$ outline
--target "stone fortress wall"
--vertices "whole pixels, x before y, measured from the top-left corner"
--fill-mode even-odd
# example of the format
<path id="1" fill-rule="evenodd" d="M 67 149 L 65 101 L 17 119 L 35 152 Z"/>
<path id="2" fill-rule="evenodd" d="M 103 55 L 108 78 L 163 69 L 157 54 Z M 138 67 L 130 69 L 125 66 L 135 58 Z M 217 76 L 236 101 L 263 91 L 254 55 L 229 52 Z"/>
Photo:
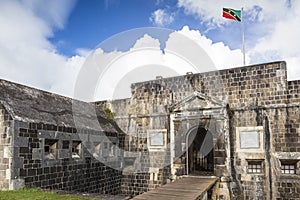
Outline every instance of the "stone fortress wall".
<path id="1" fill-rule="evenodd" d="M 194 130 L 208 130 L 211 134 L 211 143 L 204 142 L 212 147 L 212 174 L 220 178 L 213 190 L 212 198 L 218 199 L 300 199 L 300 117 L 299 113 L 300 99 L 299 94 L 300 80 L 287 81 L 286 62 L 268 63 L 197 74 L 189 73 L 183 76 L 167 78 L 160 78 L 150 81 L 132 84 L 132 98 L 118 100 L 97 102 L 98 110 L 97 118 L 104 129 L 90 128 L 86 118 L 80 129 L 74 123 L 71 99 L 5 81 L 0 81 L 0 189 L 17 189 L 24 186 L 116 194 L 120 193 L 133 196 L 153 189 L 189 173 L 189 159 L 187 139 Z M 107 119 L 101 110 L 106 107 L 114 113 L 114 122 Z M 118 146 L 120 150 L 113 148 Z"/>
<path id="2" fill-rule="evenodd" d="M 132 97 L 128 99 L 100 102 L 111 109 L 115 115 L 115 120 L 122 130 L 129 135 L 125 139 L 126 151 L 124 157 L 133 157 L 137 158 L 132 165 L 132 171 L 142 169 L 137 164 L 143 159 L 140 152 L 147 151 L 152 161 L 149 165 L 149 171 L 141 176 L 143 183 L 129 184 L 126 175 L 122 187 L 124 191 L 146 191 L 152 188 L 154 183 L 160 184 L 170 181 L 171 173 L 169 164 L 172 158 L 169 148 L 161 152 L 151 152 L 148 141 L 147 132 L 151 130 L 167 130 L 167 141 L 170 142 L 172 106 L 196 92 L 211 98 L 217 99 L 226 106 L 228 128 L 224 126 L 223 133 L 215 145 L 226 147 L 221 151 L 215 152 L 214 163 L 223 163 L 224 168 L 214 172 L 221 177 L 219 187 L 229 188 L 231 199 L 276 199 L 296 199 L 300 198 L 300 172 L 299 168 L 300 152 L 300 121 L 299 108 L 300 104 L 299 89 L 299 81 L 287 81 L 286 62 L 275 62 L 262 64 L 197 74 L 188 74 L 184 76 L 165 78 L 139 83 L 132 84 Z M 258 146 L 244 150 L 241 143 L 244 132 L 252 134 L 253 130 L 259 135 Z M 214 198 L 221 198 L 229 194 L 225 190 L 223 195 L 221 189 L 216 189 L 220 195 Z M 252 167 L 256 167 L 261 166 L 260 173 L 253 173 Z M 286 167 L 294 167 L 295 169 L 290 175 L 288 170 L 280 170 Z M 186 128 L 180 131 L 185 133 L 192 127 L 187 124 Z M 154 182 L 151 176 L 158 177 L 158 182 Z M 155 171 L 155 167 L 161 169 Z M 226 128 L 229 134 L 226 135 Z"/>

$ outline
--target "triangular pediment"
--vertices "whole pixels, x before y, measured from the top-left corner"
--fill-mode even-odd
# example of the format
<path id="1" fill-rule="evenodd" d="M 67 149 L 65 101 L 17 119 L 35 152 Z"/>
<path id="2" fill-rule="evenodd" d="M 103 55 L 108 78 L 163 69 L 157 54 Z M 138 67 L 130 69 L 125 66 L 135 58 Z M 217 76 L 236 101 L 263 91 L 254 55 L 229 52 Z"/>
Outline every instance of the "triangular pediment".
<path id="1" fill-rule="evenodd" d="M 215 98 L 202 94 L 198 92 L 195 92 L 190 95 L 186 97 L 178 102 L 174 103 L 171 107 L 172 112 L 173 111 L 191 110 L 210 109 L 214 109 L 223 108 L 227 105 L 226 104 L 219 100 Z"/>

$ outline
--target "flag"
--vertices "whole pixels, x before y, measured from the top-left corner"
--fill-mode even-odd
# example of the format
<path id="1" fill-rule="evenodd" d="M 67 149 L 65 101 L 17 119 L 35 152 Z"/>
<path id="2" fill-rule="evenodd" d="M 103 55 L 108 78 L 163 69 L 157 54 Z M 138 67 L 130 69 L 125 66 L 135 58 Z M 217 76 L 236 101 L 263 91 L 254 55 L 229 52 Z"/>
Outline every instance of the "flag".
<path id="1" fill-rule="evenodd" d="M 229 8 L 223 8 L 223 17 L 226 18 L 231 19 L 237 21 L 241 21 L 241 10 L 236 10 Z"/>

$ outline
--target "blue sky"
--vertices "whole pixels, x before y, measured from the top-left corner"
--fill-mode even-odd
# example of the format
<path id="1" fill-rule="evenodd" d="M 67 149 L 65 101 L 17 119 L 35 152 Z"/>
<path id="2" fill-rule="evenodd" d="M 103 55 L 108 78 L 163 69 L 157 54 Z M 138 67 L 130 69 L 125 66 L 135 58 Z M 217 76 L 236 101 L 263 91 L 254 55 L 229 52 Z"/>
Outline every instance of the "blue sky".
<path id="1" fill-rule="evenodd" d="M 78 1 L 70 16 L 65 29 L 57 31 L 54 38 L 50 39 L 55 43 L 62 44 L 58 46 L 62 52 L 68 55 L 76 54 L 75 50 L 80 47 L 92 49 L 101 42 L 114 35 L 127 30 L 139 27 L 150 26 L 149 20 L 149 16 L 144 13 L 150 13 L 154 8 L 154 4 L 144 0 L 140 1 L 135 0 L 135 1 L 130 0 L 125 2 L 118 1 L 114 1 L 111 3 L 107 3 L 104 1 L 90 1 L 90 3 L 86 3 L 86 1 Z M 132 12 L 133 9 L 136 12 Z"/>
<path id="2" fill-rule="evenodd" d="M 241 23 L 227 19 L 222 18 L 222 7 L 228 7 L 237 9 L 244 7 L 246 64 L 252 64 L 283 60 L 287 60 L 288 70 L 288 79 L 300 79 L 300 27 L 300 1 L 294 0 L 254 0 L 250 1 L 242 0 L 238 1 L 226 0 L 75 0 L 0 0 L 0 78 L 16 82 L 72 97 L 77 79 L 89 53 L 98 48 L 99 57 L 103 58 L 108 55 L 114 57 L 131 53 L 131 48 L 147 44 L 159 46 L 163 50 L 166 42 L 180 49 L 183 45 L 176 37 L 170 38 L 168 34 L 146 36 L 144 27 L 163 28 L 180 33 L 199 45 L 213 61 L 217 69 L 242 66 L 241 35 Z M 173 66 L 167 66 L 171 69 L 183 75 L 185 71 L 177 66 L 181 61 L 174 63 L 170 60 Z M 129 30 L 132 37 L 119 37 L 117 41 L 115 36 L 125 35 Z M 131 74 L 127 81 L 140 81 Z M 167 55 L 159 55 L 158 59 L 153 57 L 153 64 L 163 56 L 167 60 Z M 150 76 L 139 76 L 146 80 L 153 78 L 154 74 Z M 133 37 L 133 28 L 141 31 Z M 159 67 L 156 72 L 160 76 L 162 72 Z M 166 70 L 164 75 L 169 73 Z M 139 71 L 139 69 L 130 69 Z"/>
<path id="3" fill-rule="evenodd" d="M 76 54 L 75 50 L 80 47 L 93 49 L 99 43 L 115 34 L 134 28 L 139 27 L 150 26 L 149 19 L 149 14 L 155 9 L 155 5 L 151 1 L 143 0 L 131 0 L 120 2 L 122 1 L 101 1 L 97 0 L 85 1 L 79 0 L 77 3 L 69 17 L 64 29 L 56 31 L 55 36 L 50 40 L 54 43 L 57 43 L 60 51 L 68 55 Z"/>
<path id="4" fill-rule="evenodd" d="M 241 38 L 239 38 L 241 33 L 240 27 L 240 23 L 236 22 L 232 22 L 229 24 L 230 28 L 230 33 L 235 35 L 234 39 L 228 36 L 227 30 L 223 27 L 219 29 L 208 31 L 208 26 L 196 17 L 190 14 L 186 14 L 183 8 L 179 8 L 177 4 L 177 0 L 160 1 L 150 0 L 128 0 L 124 1 L 118 0 L 92 0 L 86 1 L 82 0 L 78 0 L 73 8 L 63 29 L 59 29 L 55 30 L 53 37 L 49 38 L 52 43 L 56 45 L 58 51 L 63 54 L 70 56 L 77 54 L 76 49 L 81 48 L 93 49 L 101 42 L 118 33 L 132 29 L 144 27 L 162 27 L 174 30 L 179 30 L 184 26 L 189 26 L 190 29 L 199 30 L 202 32 L 206 32 L 206 36 L 214 40 L 215 42 L 222 41 L 232 48 L 239 48 L 241 45 Z M 158 24 L 151 19 L 152 14 L 159 9 L 163 10 L 174 18 L 171 22 L 166 22 L 162 24 Z M 222 10 L 220 10 L 220 17 L 222 14 Z"/>

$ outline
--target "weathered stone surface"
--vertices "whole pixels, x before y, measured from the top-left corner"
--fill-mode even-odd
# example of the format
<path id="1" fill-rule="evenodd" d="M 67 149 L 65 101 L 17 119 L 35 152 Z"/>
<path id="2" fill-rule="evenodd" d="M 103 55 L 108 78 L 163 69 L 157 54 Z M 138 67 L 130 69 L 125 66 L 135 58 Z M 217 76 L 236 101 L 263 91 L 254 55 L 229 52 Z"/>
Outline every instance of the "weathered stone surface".
<path id="1" fill-rule="evenodd" d="M 40 123 L 44 126 L 48 126 L 47 130 L 59 131 L 59 126 L 68 127 L 72 132 L 71 126 L 74 129 L 79 128 L 99 130 L 99 127 L 105 131 L 116 131 L 115 127 L 107 120 L 103 111 L 95 108 L 95 104 L 82 102 L 58 95 L 25 86 L 7 81 L 3 80 L 0 80 L 0 102 L 10 115 L 14 119 L 25 122 L 29 122 Z M 76 125 L 74 121 L 74 116 L 76 120 Z"/>
<path id="2" fill-rule="evenodd" d="M 121 184 L 122 174 L 119 170 L 122 164 L 123 157 L 120 153 L 107 154 L 105 161 L 106 165 L 100 162 L 101 159 L 92 155 L 95 150 L 93 144 L 94 140 L 102 144 L 109 142 L 119 146 L 123 146 L 122 133 L 115 124 L 106 118 L 104 112 L 100 110 L 95 111 L 95 116 L 88 114 L 94 109 L 96 105 L 87 103 L 76 101 L 76 108 L 72 109 L 73 100 L 68 98 L 24 86 L 6 81 L 0 79 L 0 190 L 7 189 L 20 189 L 25 186 L 74 191 L 117 194 L 121 192 Z M 77 121 L 75 124 L 73 116 L 77 116 Z M 101 152 L 100 157 L 104 157 Z"/>
<path id="3" fill-rule="evenodd" d="M 281 160 L 293 160 L 299 161 L 300 153 L 299 139 L 300 133 L 300 119 L 299 115 L 300 99 L 299 94 L 300 80 L 287 81 L 286 62 L 274 62 L 237 68 L 176 77 L 166 78 L 131 84 L 132 97 L 128 99 L 98 103 L 108 107 L 115 113 L 115 119 L 122 130 L 130 135 L 125 138 L 125 145 L 126 155 L 130 156 L 131 152 L 147 151 L 149 148 L 143 135 L 149 130 L 166 128 L 168 132 L 168 143 L 174 142 L 174 146 L 169 148 L 171 159 L 174 163 L 175 170 L 171 168 L 172 173 L 182 168 L 185 173 L 186 158 L 184 153 L 187 148 L 186 139 L 190 130 L 198 124 L 210 130 L 214 136 L 215 152 L 214 174 L 218 176 L 230 176 L 232 182 L 236 187 L 227 187 L 233 199 L 283 199 L 294 190 L 296 195 L 289 195 L 290 199 L 297 199 L 298 191 L 295 184 L 289 184 L 290 188 L 280 189 L 281 183 L 290 181 L 294 179 L 299 181 L 299 170 L 296 170 L 296 174 L 288 176 L 280 172 Z M 252 130 L 260 129 L 258 142 L 259 148 L 241 148 L 239 135 L 240 127 L 248 128 Z M 262 161 L 262 172 L 258 174 L 251 174 L 247 173 L 249 161 Z M 217 104 L 221 106 L 221 110 L 213 109 Z M 144 148 L 139 148 L 142 143 Z M 287 181 L 283 181 L 284 176 Z"/>
<path id="4" fill-rule="evenodd" d="M 18 188 L 24 180 L 24 185 L 45 188 L 110 193 L 122 192 L 133 196 L 151 190 L 183 175 L 195 171 L 208 174 L 203 168 L 214 168 L 208 172 L 220 178 L 212 198 L 217 199 L 261 199 L 299 199 L 300 161 L 300 99 L 299 94 L 300 80 L 287 81 L 285 62 L 274 62 L 231 69 L 167 78 L 132 84 L 132 97 L 128 99 L 98 102 L 94 105 L 63 97 L 6 81 L 0 80 L 0 188 Z M 160 143 L 159 147 L 151 146 L 150 133 L 161 130 L 165 133 L 165 141 Z M 110 109 L 118 126 L 106 118 L 100 107 Z M 292 174 L 285 174 L 280 170 L 283 165 L 293 165 L 295 169 Z M 109 141 L 125 151 L 116 153 L 112 147 L 108 145 Z M 253 139 L 241 134 L 257 130 L 257 134 L 252 134 Z M 79 151 L 75 145 L 81 139 L 85 141 Z M 50 153 L 45 151 L 53 145 L 57 149 Z M 203 156 L 198 156 L 208 150 L 212 150 Z M 117 170 L 124 166 L 123 174 Z M 122 129 L 128 135 L 120 134 Z M 195 148 L 200 144 L 202 148 Z M 76 106 L 72 109 L 74 101 Z M 102 164 L 99 160 L 107 164 Z"/>

